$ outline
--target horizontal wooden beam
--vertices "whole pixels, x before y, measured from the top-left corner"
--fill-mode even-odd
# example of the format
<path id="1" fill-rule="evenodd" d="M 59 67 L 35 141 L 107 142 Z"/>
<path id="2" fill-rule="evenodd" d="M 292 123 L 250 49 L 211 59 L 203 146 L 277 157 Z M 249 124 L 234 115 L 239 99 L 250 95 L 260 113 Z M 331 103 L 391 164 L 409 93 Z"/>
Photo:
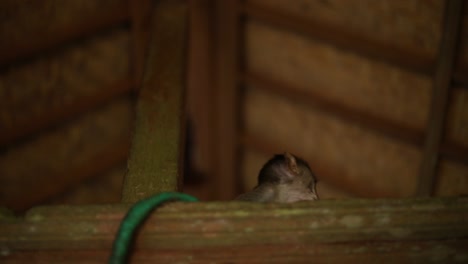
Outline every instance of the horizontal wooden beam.
<path id="1" fill-rule="evenodd" d="M 466 249 L 468 245 L 468 197 L 453 198 L 373 200 L 325 200 L 292 204 L 269 204 L 234 202 L 224 203 L 174 203 L 166 205 L 152 214 L 142 227 L 137 237 L 132 259 L 135 263 L 159 260 L 158 263 L 202 263 L 215 262 L 246 263 L 272 262 L 319 263 L 396 263 L 400 261 L 415 263 L 466 263 L 468 256 Z M 52 262 L 68 260 L 91 263 L 104 261 L 108 258 L 115 234 L 128 206 L 124 205 L 104 206 L 55 207 L 34 208 L 22 220 L 0 215 L 0 262 L 5 263 L 15 263 L 19 261 Z"/>
<path id="2" fill-rule="evenodd" d="M 53 106 L 45 110 L 41 116 L 35 116 L 19 124 L 14 124 L 15 128 L 13 129 L 7 129 L 0 131 L 0 147 L 9 144 L 27 136 L 35 134 L 45 129 L 58 124 L 87 112 L 118 97 L 131 92 L 132 88 L 132 82 L 129 77 L 125 79 L 118 80 L 111 84 L 98 90 L 96 94 L 84 98 L 80 98 L 70 104 L 57 106 Z"/>
<path id="3" fill-rule="evenodd" d="M 61 30 L 58 32 L 35 32 L 37 35 L 25 36 L 25 39 L 19 43 L 5 41 L 0 50 L 0 67 L 28 58 L 42 52 L 53 49 L 66 43 L 68 43 L 80 38 L 91 35 L 103 30 L 116 26 L 129 20 L 129 13 L 126 6 L 118 6 L 109 10 L 102 10 L 102 13 L 98 16 L 91 18 L 84 19 L 75 25 L 70 25 L 65 30 Z"/>
<path id="4" fill-rule="evenodd" d="M 316 20 L 286 13 L 282 10 L 276 10 L 275 8 L 267 7 L 256 4 L 251 1 L 247 1 L 243 6 L 243 14 L 256 19 L 281 27 L 301 33 L 318 40 L 326 42 L 339 48 L 344 50 L 348 50 L 364 56 L 389 63 L 412 72 L 428 75 L 432 75 L 434 70 L 435 60 L 431 55 L 417 50 L 410 50 L 378 40 L 369 35 L 365 35 L 359 32 L 353 32 L 348 29 L 325 23 L 322 21 Z"/>

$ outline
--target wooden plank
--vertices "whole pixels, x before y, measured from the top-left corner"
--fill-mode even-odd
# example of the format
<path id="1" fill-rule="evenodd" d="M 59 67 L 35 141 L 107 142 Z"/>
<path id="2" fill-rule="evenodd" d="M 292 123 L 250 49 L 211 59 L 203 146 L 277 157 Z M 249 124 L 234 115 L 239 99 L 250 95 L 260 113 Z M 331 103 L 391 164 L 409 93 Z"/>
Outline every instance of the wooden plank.
<path id="1" fill-rule="evenodd" d="M 448 0 L 446 6 L 444 31 L 439 52 L 437 65 L 433 82 L 433 88 L 431 108 L 426 133 L 424 148 L 423 159 L 420 171 L 418 188 L 415 195 L 422 196 L 428 196 L 432 195 L 436 176 L 438 163 L 440 146 L 443 134 L 449 96 L 449 91 L 451 83 L 452 71 L 455 61 L 457 40 L 460 33 L 460 27 L 462 18 L 463 4 L 463 0 Z"/>
<path id="2" fill-rule="evenodd" d="M 216 43 L 216 78 L 215 82 L 216 94 L 216 142 L 217 146 L 216 153 L 216 180 L 215 188 L 216 192 L 215 196 L 217 199 L 226 200 L 234 198 L 240 185 L 239 179 L 237 178 L 238 166 L 238 132 L 239 114 L 238 116 L 239 92 L 237 82 L 239 50 L 239 39 L 238 0 L 227 0 L 225 1 L 215 1 L 216 15 L 216 25 L 215 29 Z"/>
<path id="3" fill-rule="evenodd" d="M 134 202 L 158 192 L 177 190 L 181 179 L 182 171 L 180 160 L 183 156 L 184 89 L 185 81 L 185 48 L 186 42 L 187 8 L 185 1 L 166 1 L 157 1 L 152 13 L 152 39 L 149 46 L 149 54 L 145 70 L 144 77 L 137 107 L 135 134 L 133 139 L 131 152 L 128 164 L 128 172 L 125 177 L 122 202 Z"/>
<path id="4" fill-rule="evenodd" d="M 397 123 L 391 120 L 386 120 L 381 117 L 372 114 L 366 111 L 355 109 L 325 98 L 311 91 L 306 92 L 282 82 L 258 73 L 250 72 L 241 76 L 241 81 L 246 85 L 270 91 L 292 101 L 301 103 L 337 117 L 341 119 L 345 122 L 353 122 L 365 128 L 370 129 L 383 135 L 397 139 L 415 146 L 421 146 L 423 133 L 416 130 Z"/>
<path id="5" fill-rule="evenodd" d="M 97 151 L 93 157 L 75 167 L 71 167 L 54 175 L 51 175 L 49 179 L 42 182 L 40 189 L 33 186 L 25 186 L 24 191 L 28 193 L 20 198 L 22 199 L 8 200 L 6 202 L 11 208 L 18 212 L 23 212 L 31 207 L 36 206 L 60 194 L 66 190 L 86 180 L 104 173 L 110 169 L 123 162 L 127 159 L 130 143 L 129 141 L 116 145 L 108 146 L 107 148 Z M 61 175 L 67 175 L 65 177 Z"/>
<path id="6" fill-rule="evenodd" d="M 119 80 L 100 90 L 97 93 L 90 97 L 82 98 L 72 103 L 65 105 L 51 107 L 43 112 L 46 112 L 38 117 L 32 118 L 20 124 L 14 124 L 17 129 L 11 130 L 6 130 L 0 131 L 0 146 L 6 145 L 25 137 L 32 135 L 77 116 L 79 116 L 108 102 L 116 98 L 126 94 L 131 90 L 132 85 L 130 79 L 125 79 Z"/>
<path id="7" fill-rule="evenodd" d="M 132 261 L 138 262 L 158 260 L 158 263 L 201 263 L 229 261 L 235 263 L 279 262 L 284 263 L 308 263 L 311 259 L 318 263 L 398 263 L 466 263 L 468 256 L 466 249 L 468 245 L 468 228 L 466 221 L 468 214 L 468 197 L 420 199 L 364 200 L 327 200 L 289 204 L 268 204 L 233 202 L 227 203 L 172 203 L 161 208 L 146 221 L 137 237 Z M 54 262 L 72 259 L 78 263 L 101 263 L 108 258 L 117 227 L 129 206 L 123 205 L 108 206 L 46 207 L 32 209 L 24 218 L 16 219 L 5 215 L 0 217 L 0 261 L 5 264 L 28 260 Z"/>
<path id="8" fill-rule="evenodd" d="M 306 18 L 285 13 L 284 11 L 269 7 L 262 6 L 249 2 L 242 5 L 242 12 L 248 16 L 274 25 L 301 33 L 318 40 L 324 41 L 341 49 L 349 50 L 361 55 L 392 64 L 412 72 L 430 75 L 433 73 L 433 66 L 435 63 L 429 55 L 415 50 L 409 50 L 381 41 L 371 38 L 358 32 L 352 32 L 333 25 L 330 25 L 318 20 L 314 20 L 310 17 Z"/>
<path id="9" fill-rule="evenodd" d="M 57 32 L 33 32 L 37 35 L 28 35 L 27 37 L 29 41 L 13 42 L 4 42 L 0 51 L 0 67 L 10 64 L 34 55 L 86 36 L 115 26 L 128 20 L 129 15 L 125 6 L 118 5 L 113 7 L 109 10 L 105 10 L 99 16 L 85 19 L 76 24 L 67 26 L 65 30 L 61 30 Z M 8 35 L 2 32 L 5 38 L 8 38 Z"/>

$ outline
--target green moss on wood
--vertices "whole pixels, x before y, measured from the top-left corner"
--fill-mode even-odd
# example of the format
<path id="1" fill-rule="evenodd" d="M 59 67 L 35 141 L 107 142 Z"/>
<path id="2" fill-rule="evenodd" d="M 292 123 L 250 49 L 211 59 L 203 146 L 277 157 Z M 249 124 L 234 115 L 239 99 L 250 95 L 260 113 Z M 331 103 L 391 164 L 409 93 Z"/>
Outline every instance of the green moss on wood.
<path id="1" fill-rule="evenodd" d="M 123 196 L 123 202 L 134 202 L 160 192 L 177 190 L 181 169 L 179 165 L 183 143 L 182 139 L 183 131 L 182 123 L 183 119 L 184 80 L 186 33 L 186 19 L 187 7 L 183 1 L 158 1 L 153 11 L 152 30 L 152 39 L 149 46 L 149 55 L 146 65 L 143 82 L 138 102 L 135 131 L 130 157 L 128 163 L 128 172 L 125 178 Z"/>

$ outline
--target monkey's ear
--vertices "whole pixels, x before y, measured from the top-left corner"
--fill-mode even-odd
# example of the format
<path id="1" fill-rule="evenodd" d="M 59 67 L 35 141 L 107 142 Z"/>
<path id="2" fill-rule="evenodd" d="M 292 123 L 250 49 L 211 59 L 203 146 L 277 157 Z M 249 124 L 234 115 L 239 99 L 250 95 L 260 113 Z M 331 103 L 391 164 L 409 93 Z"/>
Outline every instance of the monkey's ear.
<path id="1" fill-rule="evenodd" d="M 289 170 L 295 174 L 299 174 L 300 172 L 298 167 L 297 164 L 296 158 L 294 156 L 287 152 L 285 152 L 284 155 Z"/>

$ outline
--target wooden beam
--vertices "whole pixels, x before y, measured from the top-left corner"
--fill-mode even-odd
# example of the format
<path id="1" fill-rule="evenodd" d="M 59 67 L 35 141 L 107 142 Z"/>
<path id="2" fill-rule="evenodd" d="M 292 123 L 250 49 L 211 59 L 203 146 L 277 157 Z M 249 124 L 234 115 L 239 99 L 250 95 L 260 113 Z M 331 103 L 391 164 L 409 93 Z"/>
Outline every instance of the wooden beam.
<path id="1" fill-rule="evenodd" d="M 217 155 L 215 179 L 216 183 L 215 192 L 215 198 L 222 200 L 228 200 L 234 198 L 240 185 L 240 181 L 237 177 L 238 157 L 238 151 L 237 147 L 238 137 L 239 115 L 239 92 L 237 80 L 239 62 L 238 60 L 240 52 L 239 47 L 239 29 L 238 0 L 225 0 L 223 1 L 215 1 L 216 11 L 216 25 L 215 29 L 216 43 L 215 55 L 216 77 L 215 83 L 216 95 L 216 135 Z"/>
<path id="2" fill-rule="evenodd" d="M 359 32 L 354 32 L 335 25 L 327 24 L 322 21 L 306 18 L 296 15 L 287 14 L 282 10 L 276 10 L 275 8 L 267 7 L 256 4 L 251 1 L 247 1 L 242 7 L 243 13 L 249 17 L 259 20 L 306 35 L 317 40 L 322 41 L 335 46 L 340 49 L 351 51 L 361 55 L 392 64 L 409 71 L 426 75 L 432 75 L 435 63 L 431 55 L 417 50 L 410 50 L 381 41 Z"/>
<path id="3" fill-rule="evenodd" d="M 463 0 L 448 0 L 446 5 L 444 30 L 439 49 L 438 61 L 434 78 L 433 83 L 432 101 L 426 133 L 423 156 L 420 171 L 418 188 L 415 195 L 422 196 L 428 196 L 432 195 L 436 176 L 441 140 L 442 140 L 449 97 L 449 91 L 451 83 L 452 71 L 455 62 L 456 54 L 457 40 L 460 33 L 460 27 L 462 19 L 463 4 Z"/>
<path id="4" fill-rule="evenodd" d="M 25 122 L 14 124 L 15 128 L 3 130 L 0 131 L 0 146 L 6 145 L 28 136 L 36 134 L 39 132 L 77 116 L 81 115 L 114 99 L 117 97 L 127 94 L 131 91 L 132 84 L 129 78 L 118 80 L 111 84 L 98 90 L 96 94 L 84 98 L 80 98 L 70 104 L 50 107 L 49 109 L 44 110 L 42 115 L 32 117 Z"/>
<path id="5" fill-rule="evenodd" d="M 74 25 L 70 25 L 64 30 L 57 32 L 35 32 L 37 35 L 25 36 L 25 40 L 19 43 L 15 42 L 4 41 L 0 46 L 0 67 L 10 64 L 45 51 L 53 49 L 64 44 L 115 26 L 121 23 L 128 21 L 129 16 L 128 9 L 123 6 L 116 6 L 109 10 L 102 10 L 102 13 L 98 16 L 91 18 L 87 18 Z M 9 36 L 2 36 L 7 40 Z"/>
<path id="6" fill-rule="evenodd" d="M 161 0 L 156 3 L 152 13 L 152 39 L 149 46 L 149 52 L 145 70 L 144 77 L 137 107 L 135 132 L 128 164 L 128 171 L 125 177 L 122 202 L 134 202 L 152 195 L 157 192 L 178 190 L 182 170 L 180 161 L 183 156 L 184 118 L 185 57 L 187 17 L 187 6 L 185 1 Z"/>
<path id="7" fill-rule="evenodd" d="M 369 200 L 327 200 L 289 204 L 269 204 L 234 202 L 226 203 L 173 203 L 160 208 L 147 219 L 136 239 L 131 262 L 135 263 L 157 261 L 161 263 L 211 263 L 215 262 L 248 263 L 279 262 L 284 263 L 342 263 L 466 263 L 468 256 L 466 249 L 468 245 L 468 197 L 456 198 Z M 129 207 L 125 205 L 107 206 L 45 207 L 32 209 L 25 218 L 15 219 L 6 214 L 0 216 L 0 263 L 17 263 L 23 261 L 50 263 L 70 260 L 89 263 L 104 263 L 108 258 L 114 237 L 120 222 Z"/>

